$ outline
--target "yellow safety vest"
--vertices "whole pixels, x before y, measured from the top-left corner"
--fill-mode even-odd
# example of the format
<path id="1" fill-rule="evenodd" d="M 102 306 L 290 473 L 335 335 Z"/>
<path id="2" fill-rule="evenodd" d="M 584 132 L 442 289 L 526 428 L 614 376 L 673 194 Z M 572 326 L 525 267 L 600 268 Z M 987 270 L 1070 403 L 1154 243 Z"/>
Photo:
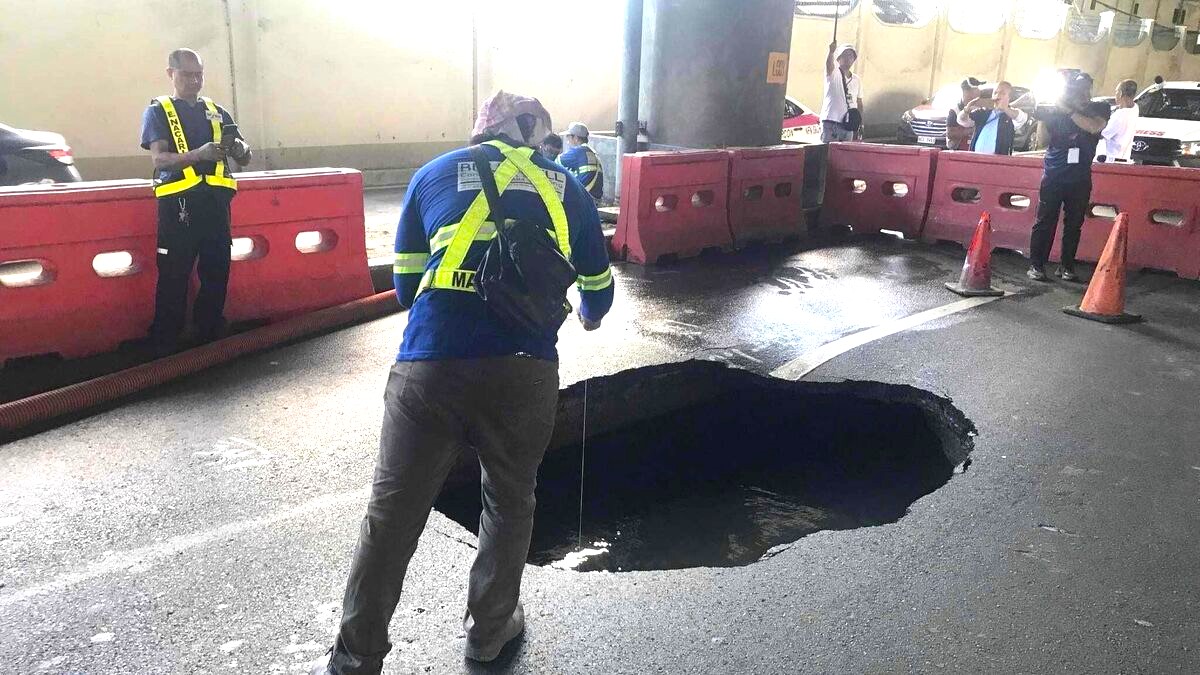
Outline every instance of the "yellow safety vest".
<path id="1" fill-rule="evenodd" d="M 586 191 L 591 192 L 595 185 L 600 180 L 602 175 L 599 160 L 592 149 L 586 145 L 581 146 L 585 149 L 588 163 L 578 169 L 577 176 L 583 184 Z"/>
<path id="2" fill-rule="evenodd" d="M 155 182 L 154 191 L 156 197 L 165 197 L 186 191 L 202 183 L 235 191 L 237 190 L 236 180 L 225 175 L 225 163 L 219 160 L 212 175 L 198 175 L 192 165 L 183 167 L 181 179 L 163 183 Z M 182 154 L 190 150 L 178 114 L 170 96 L 160 96 L 155 99 L 161 106 L 165 114 L 169 130 L 176 152 Z M 213 101 L 206 97 L 199 97 L 208 110 L 213 132 L 213 142 L 220 143 L 222 135 L 221 117 Z"/>
<path id="3" fill-rule="evenodd" d="M 418 256 L 432 255 L 445 248 L 445 252 L 438 266 L 434 269 L 425 271 L 417 291 L 418 295 L 429 289 L 439 289 L 474 292 L 473 280 L 476 270 L 462 268 L 471 245 L 476 241 L 488 241 L 496 236 L 496 225 L 485 220 L 491 212 L 482 188 L 459 222 L 441 227 L 430 240 L 430 254 L 414 254 Z M 571 254 L 568 223 L 562 201 L 554 187 L 541 168 L 537 167 L 530 159 L 534 149 L 526 147 L 514 148 L 499 141 L 490 141 L 485 144 L 498 148 L 506 158 L 494 172 L 498 192 L 502 194 L 519 171 L 531 183 L 545 204 L 553 225 L 553 235 L 562 254 L 570 260 Z M 396 273 L 408 272 L 413 264 L 421 264 L 410 254 L 397 254 Z"/>

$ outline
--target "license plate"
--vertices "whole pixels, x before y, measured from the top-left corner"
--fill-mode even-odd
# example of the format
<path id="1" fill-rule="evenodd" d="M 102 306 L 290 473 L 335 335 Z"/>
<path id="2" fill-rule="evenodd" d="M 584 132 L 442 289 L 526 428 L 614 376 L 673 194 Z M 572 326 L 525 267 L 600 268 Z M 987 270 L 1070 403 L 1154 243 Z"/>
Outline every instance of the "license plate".
<path id="1" fill-rule="evenodd" d="M 940 139 L 938 137 L 928 136 L 918 136 L 917 140 L 919 144 L 930 145 L 937 145 Z"/>

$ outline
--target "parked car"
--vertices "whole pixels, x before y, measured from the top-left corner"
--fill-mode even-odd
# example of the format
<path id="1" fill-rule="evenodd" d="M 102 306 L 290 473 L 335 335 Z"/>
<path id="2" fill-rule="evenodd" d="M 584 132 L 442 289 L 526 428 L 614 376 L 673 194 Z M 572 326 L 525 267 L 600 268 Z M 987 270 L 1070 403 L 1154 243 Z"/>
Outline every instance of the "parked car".
<path id="1" fill-rule="evenodd" d="M 0 186 L 8 186 L 35 183 L 57 183 L 78 182 L 83 179 L 74 164 L 72 151 L 62 135 L 51 132 L 23 130 L 0 124 Z"/>
<path id="2" fill-rule="evenodd" d="M 897 133 L 898 143 L 945 148 L 947 144 L 947 119 L 949 111 L 957 108 L 962 96 L 961 83 L 956 83 L 940 88 L 934 96 L 902 114 Z M 1030 150 L 1037 124 L 1031 119 L 1015 131 L 1014 151 L 1020 152 Z M 1036 106 L 1036 99 L 1027 87 L 1013 86 L 1012 100 L 1013 106 L 1031 114 Z M 981 88 L 986 94 L 994 90 L 994 84 L 984 83 Z"/>
<path id="3" fill-rule="evenodd" d="M 1140 114 L 1133 144 L 1132 161 L 1143 164 L 1200 168 L 1200 82 L 1186 81 L 1182 82 L 1167 82 L 1149 87 L 1136 99 Z"/>
<path id="4" fill-rule="evenodd" d="M 785 97 L 785 111 L 783 123 L 782 140 L 786 142 L 809 144 L 821 143 L 821 121 L 819 115 L 811 109 L 790 97 Z"/>

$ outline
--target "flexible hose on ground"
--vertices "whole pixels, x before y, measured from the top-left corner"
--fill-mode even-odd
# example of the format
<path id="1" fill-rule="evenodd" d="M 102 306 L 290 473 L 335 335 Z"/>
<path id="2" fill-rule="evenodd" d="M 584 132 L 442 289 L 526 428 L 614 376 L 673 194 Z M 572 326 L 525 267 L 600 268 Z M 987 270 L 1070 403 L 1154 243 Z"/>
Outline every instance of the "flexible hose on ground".
<path id="1" fill-rule="evenodd" d="M 121 371 L 0 405 L 0 437 L 41 422 L 94 407 L 170 381 L 282 343 L 349 324 L 378 318 L 399 310 L 394 292 L 389 290 L 375 295 L 288 319 Z"/>

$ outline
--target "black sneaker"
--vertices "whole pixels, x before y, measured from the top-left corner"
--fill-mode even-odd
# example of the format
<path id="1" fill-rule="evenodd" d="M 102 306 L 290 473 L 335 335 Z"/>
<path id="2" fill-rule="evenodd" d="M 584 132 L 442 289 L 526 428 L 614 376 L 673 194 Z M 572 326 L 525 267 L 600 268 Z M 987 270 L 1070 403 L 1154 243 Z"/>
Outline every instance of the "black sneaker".
<path id="1" fill-rule="evenodd" d="M 1043 269 L 1036 266 L 1031 266 L 1026 274 L 1031 279 L 1037 281 L 1047 281 L 1047 276 Z"/>

